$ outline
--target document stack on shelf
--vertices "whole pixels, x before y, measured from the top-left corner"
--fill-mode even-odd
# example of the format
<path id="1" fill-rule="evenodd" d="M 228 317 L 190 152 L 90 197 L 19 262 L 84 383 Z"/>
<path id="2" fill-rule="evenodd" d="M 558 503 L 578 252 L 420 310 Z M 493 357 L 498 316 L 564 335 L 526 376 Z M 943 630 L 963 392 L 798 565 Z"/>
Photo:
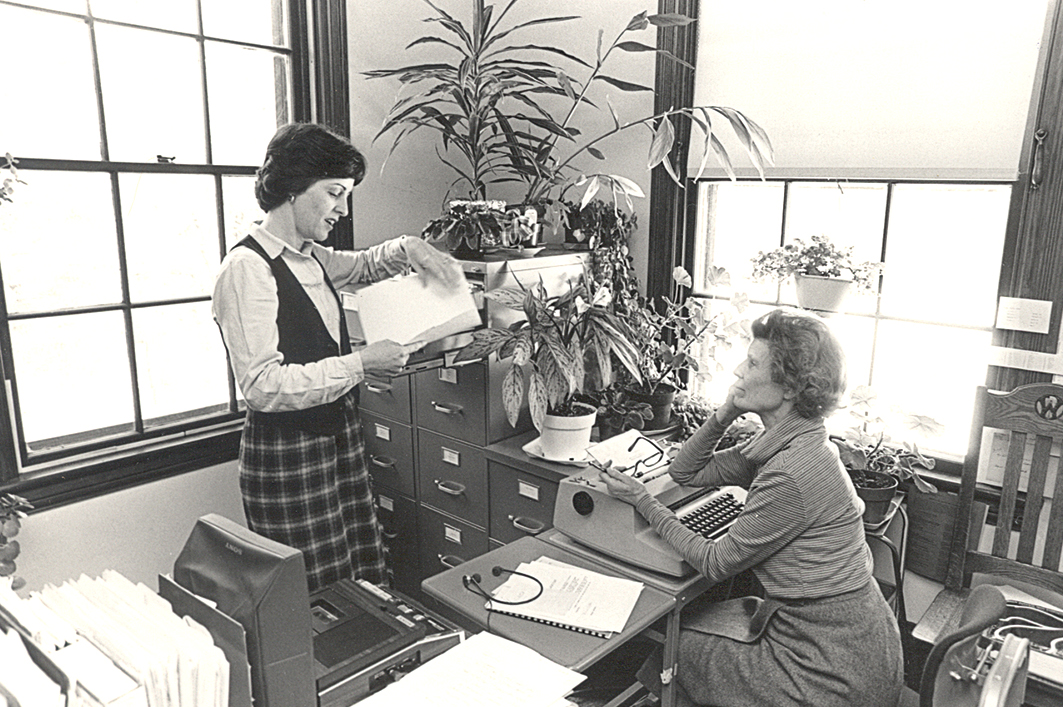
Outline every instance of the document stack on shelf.
<path id="1" fill-rule="evenodd" d="M 106 571 L 96 580 L 85 576 L 57 587 L 49 585 L 24 600 L 9 589 L 0 589 L 0 617 L 37 646 L 71 680 L 71 701 L 59 703 L 74 707 L 227 707 L 229 664 L 204 627 L 176 615 L 168 603 L 144 585 L 133 583 L 115 571 Z"/>
<path id="2" fill-rule="evenodd" d="M 545 556 L 533 561 L 521 563 L 507 581 L 490 593 L 495 601 L 487 601 L 486 608 L 490 611 L 507 614 L 603 638 L 608 638 L 624 629 L 643 588 L 643 584 L 633 580 L 606 575 L 552 559 Z"/>

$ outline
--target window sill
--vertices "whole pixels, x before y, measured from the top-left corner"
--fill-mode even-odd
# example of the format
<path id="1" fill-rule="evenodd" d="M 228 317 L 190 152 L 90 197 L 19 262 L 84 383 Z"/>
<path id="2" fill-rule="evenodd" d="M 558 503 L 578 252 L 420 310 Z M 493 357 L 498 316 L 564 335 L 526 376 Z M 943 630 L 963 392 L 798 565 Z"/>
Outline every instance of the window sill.
<path id="1" fill-rule="evenodd" d="M 117 450 L 107 455 L 94 454 L 91 458 L 44 465 L 39 469 L 23 471 L 18 479 L 0 488 L 27 498 L 37 511 L 58 507 L 237 459 L 243 421 L 239 420 L 180 436 L 156 441 L 130 449 Z"/>

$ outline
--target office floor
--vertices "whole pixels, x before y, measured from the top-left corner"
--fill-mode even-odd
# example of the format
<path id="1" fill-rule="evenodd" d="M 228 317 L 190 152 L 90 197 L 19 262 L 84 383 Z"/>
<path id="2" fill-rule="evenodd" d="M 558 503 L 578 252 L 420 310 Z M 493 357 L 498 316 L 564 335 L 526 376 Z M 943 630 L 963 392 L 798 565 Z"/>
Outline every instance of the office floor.
<path id="1" fill-rule="evenodd" d="M 652 652 L 657 644 L 647 639 L 635 638 L 586 671 L 587 679 L 577 687 L 567 698 L 582 707 L 601 707 L 636 681 L 635 675 L 648 655 Z"/>

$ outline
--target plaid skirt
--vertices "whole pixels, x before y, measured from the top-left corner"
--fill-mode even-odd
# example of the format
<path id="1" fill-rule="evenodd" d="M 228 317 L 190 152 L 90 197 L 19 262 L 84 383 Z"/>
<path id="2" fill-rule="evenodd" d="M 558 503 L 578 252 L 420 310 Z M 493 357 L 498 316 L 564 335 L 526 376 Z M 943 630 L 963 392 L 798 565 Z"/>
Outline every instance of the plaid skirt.
<path id="1" fill-rule="evenodd" d="M 353 391 L 343 398 L 347 423 L 344 433 L 334 436 L 313 434 L 264 422 L 252 412 L 247 414 L 240 445 L 240 484 L 245 515 L 249 529 L 303 552 L 310 592 L 345 578 L 362 578 L 377 584 L 387 584 L 385 555 L 375 509 L 360 423 Z"/>

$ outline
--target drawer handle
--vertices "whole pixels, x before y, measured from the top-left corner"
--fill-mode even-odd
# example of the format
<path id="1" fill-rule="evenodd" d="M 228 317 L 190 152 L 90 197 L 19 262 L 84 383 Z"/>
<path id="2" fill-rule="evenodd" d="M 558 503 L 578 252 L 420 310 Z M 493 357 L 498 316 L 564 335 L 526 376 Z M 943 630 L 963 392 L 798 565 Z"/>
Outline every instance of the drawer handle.
<path id="1" fill-rule="evenodd" d="M 435 411 L 449 415 L 460 415 L 463 409 L 462 406 L 444 403 L 439 403 L 435 401 L 431 401 L 431 404 Z"/>
<path id="2" fill-rule="evenodd" d="M 442 481 L 438 480 L 434 480 L 433 482 L 441 492 L 445 493 L 452 496 L 460 496 L 464 494 L 466 488 L 465 485 L 455 482 L 447 480 Z"/>
<path id="3" fill-rule="evenodd" d="M 390 392 L 393 388 L 393 386 L 388 384 L 366 382 L 365 387 L 370 392 L 378 394 L 382 394 Z"/>
<path id="4" fill-rule="evenodd" d="M 445 569 L 450 569 L 459 565 L 466 561 L 455 555 L 437 555 L 440 563 Z"/>
<path id="5" fill-rule="evenodd" d="M 381 532 L 383 537 L 387 540 L 394 540 L 398 538 L 400 534 L 397 532 L 390 533 L 382 530 Z"/>
<path id="6" fill-rule="evenodd" d="M 394 459 L 386 456 L 371 455 L 370 458 L 372 463 L 376 466 L 386 468 L 394 468 L 398 462 Z"/>
<path id="7" fill-rule="evenodd" d="M 517 517 L 510 515 L 508 517 L 514 527 L 523 532 L 532 535 L 538 534 L 546 528 L 546 525 L 542 522 L 531 518 Z"/>

